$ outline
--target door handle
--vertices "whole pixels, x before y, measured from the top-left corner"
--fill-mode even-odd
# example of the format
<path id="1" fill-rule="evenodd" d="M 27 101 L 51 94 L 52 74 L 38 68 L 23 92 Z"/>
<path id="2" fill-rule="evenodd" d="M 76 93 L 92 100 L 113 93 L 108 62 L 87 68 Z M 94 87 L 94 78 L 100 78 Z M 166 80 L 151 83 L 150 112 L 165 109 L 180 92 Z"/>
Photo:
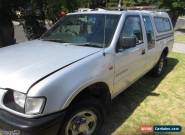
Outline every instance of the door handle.
<path id="1" fill-rule="evenodd" d="M 143 49 L 141 54 L 144 55 L 145 53 L 145 49 Z"/>

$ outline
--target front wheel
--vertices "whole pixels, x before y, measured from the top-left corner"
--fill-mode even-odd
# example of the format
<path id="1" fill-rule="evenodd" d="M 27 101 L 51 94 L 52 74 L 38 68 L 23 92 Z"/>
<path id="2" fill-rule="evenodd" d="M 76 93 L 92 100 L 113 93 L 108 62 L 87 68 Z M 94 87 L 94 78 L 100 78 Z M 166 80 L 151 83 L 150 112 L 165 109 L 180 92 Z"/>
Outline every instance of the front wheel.
<path id="1" fill-rule="evenodd" d="M 96 99 L 92 98 L 93 99 L 84 100 L 71 106 L 67 112 L 67 113 L 64 124 L 62 125 L 60 135 L 96 135 L 99 131 L 103 123 L 104 119 L 104 112 L 102 104 Z"/>

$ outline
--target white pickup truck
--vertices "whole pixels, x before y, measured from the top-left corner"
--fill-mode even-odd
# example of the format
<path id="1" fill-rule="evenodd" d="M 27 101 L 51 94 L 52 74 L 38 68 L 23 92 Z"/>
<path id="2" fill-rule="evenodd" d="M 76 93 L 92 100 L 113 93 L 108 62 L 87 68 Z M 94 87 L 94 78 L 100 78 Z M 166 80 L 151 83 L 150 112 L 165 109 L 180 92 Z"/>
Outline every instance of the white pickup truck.
<path id="1" fill-rule="evenodd" d="M 173 28 L 169 17 L 167 13 L 150 11 L 110 11 L 102 10 L 100 11 L 91 11 L 71 13 L 60 20 L 47 32 L 38 40 L 31 41 L 0 49 L 0 59 L 1 63 L 0 70 L 0 125 L 1 131 L 10 131 L 26 135 L 97 135 L 104 120 L 105 109 L 109 104 L 113 98 L 123 91 L 137 80 L 150 71 L 153 76 L 160 76 L 163 72 L 167 63 L 167 54 L 171 51 L 174 40 Z"/>

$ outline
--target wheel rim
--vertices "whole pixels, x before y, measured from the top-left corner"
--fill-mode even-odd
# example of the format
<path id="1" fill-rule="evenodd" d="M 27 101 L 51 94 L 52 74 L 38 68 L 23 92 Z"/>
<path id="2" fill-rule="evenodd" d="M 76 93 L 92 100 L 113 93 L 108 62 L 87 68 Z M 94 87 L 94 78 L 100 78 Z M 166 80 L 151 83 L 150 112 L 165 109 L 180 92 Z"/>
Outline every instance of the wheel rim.
<path id="1" fill-rule="evenodd" d="M 65 134 L 68 135 L 93 135 L 91 134 L 95 131 L 97 124 L 97 116 L 93 111 L 87 110 L 86 111 L 82 111 L 74 115 L 68 122 L 65 130 Z"/>
<path id="2" fill-rule="evenodd" d="M 159 63 L 158 72 L 159 73 L 161 73 L 163 69 L 164 65 L 164 59 L 162 58 Z"/>

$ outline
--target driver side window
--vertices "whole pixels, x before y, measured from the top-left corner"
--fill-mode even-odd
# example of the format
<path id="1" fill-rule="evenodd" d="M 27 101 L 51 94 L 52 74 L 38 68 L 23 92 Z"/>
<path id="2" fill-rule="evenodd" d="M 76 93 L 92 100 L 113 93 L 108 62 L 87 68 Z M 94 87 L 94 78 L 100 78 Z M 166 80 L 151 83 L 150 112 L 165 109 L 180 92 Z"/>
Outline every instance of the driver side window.
<path id="1" fill-rule="evenodd" d="M 149 16 L 143 16 L 143 19 L 145 27 L 146 33 L 148 44 L 148 49 L 151 49 L 155 47 L 155 41 L 154 32 L 151 20 Z"/>
<path id="2" fill-rule="evenodd" d="M 142 43 L 143 43 L 143 36 L 140 17 L 141 16 L 135 15 L 131 16 L 127 16 L 124 23 L 123 28 L 120 35 L 120 38 L 135 39 L 136 43 L 136 45 L 138 45 Z M 119 48 L 126 48 L 124 47 L 126 44 L 120 44 L 119 42 L 118 47 Z M 131 48 L 129 47 L 128 46 L 127 44 L 127 47 L 128 48 Z M 132 45 L 131 47 L 133 47 Z"/>

